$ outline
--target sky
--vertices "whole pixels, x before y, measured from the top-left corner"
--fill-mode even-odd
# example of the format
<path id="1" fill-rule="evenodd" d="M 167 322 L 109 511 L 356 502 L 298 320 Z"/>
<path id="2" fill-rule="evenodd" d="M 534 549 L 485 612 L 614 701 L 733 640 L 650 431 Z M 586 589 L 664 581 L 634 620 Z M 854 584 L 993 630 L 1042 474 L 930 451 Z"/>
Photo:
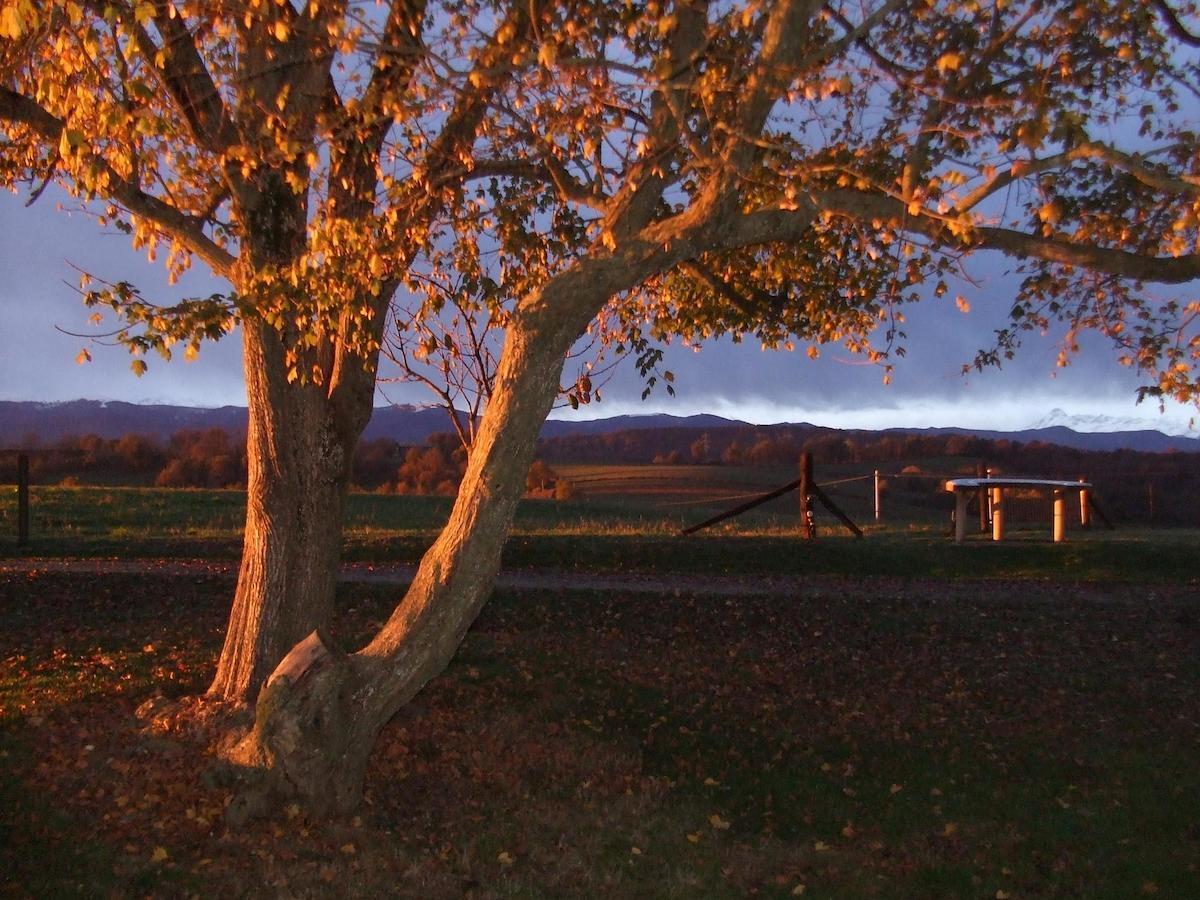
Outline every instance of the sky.
<path id="1" fill-rule="evenodd" d="M 1058 347 L 1053 336 L 1028 338 L 1017 359 L 1000 369 L 961 375 L 961 369 L 1003 324 L 1014 291 L 1013 262 L 991 253 L 972 260 L 968 269 L 976 284 L 963 290 L 973 309 L 965 314 L 956 309 L 953 289 L 941 300 L 930 299 L 907 308 L 907 357 L 896 360 L 892 383 L 884 386 L 882 370 L 831 346 L 814 362 L 802 352 L 764 352 L 756 345 L 713 340 L 698 351 L 670 345 L 663 367 L 675 375 L 676 398 L 658 389 L 643 403 L 637 373 L 624 366 L 603 389 L 604 400 L 574 414 L 560 409 L 555 416 L 590 418 L 628 413 L 715 414 L 752 422 L 806 422 L 837 427 L 869 428 L 954 426 L 1014 430 L 1040 424 L 1057 409 L 1068 415 L 1121 419 L 1124 427 L 1152 427 L 1175 433 L 1200 434 L 1189 427 L 1195 409 L 1171 404 L 1162 414 L 1155 402 L 1136 404 L 1137 375 L 1117 365 L 1115 352 L 1098 338 L 1084 340 L 1082 353 L 1065 370 L 1055 366 Z M 94 345 L 86 336 L 114 326 L 93 327 L 77 289 L 80 267 L 107 279 L 133 281 L 149 299 L 164 303 L 226 289 L 224 283 L 205 275 L 202 262 L 177 285 L 168 287 L 162 268 L 130 249 L 127 235 L 102 232 L 93 220 L 69 210 L 50 191 L 30 209 L 22 197 L 0 192 L 0 356 L 0 400 L 58 401 L 92 399 L 202 406 L 245 405 L 240 342 L 236 334 L 204 348 L 195 362 L 150 360 L 150 371 L 140 378 L 131 373 L 125 349 Z M 418 386 L 383 383 L 377 403 L 430 403 L 433 395 Z M 94 361 L 79 366 L 74 359 L 87 345 Z"/>

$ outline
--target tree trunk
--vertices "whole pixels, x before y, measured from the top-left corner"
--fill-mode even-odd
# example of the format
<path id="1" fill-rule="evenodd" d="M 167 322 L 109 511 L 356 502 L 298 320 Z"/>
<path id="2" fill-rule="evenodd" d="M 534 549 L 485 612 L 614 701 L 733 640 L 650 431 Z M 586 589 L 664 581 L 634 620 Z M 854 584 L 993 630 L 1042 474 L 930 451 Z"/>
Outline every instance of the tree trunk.
<path id="1" fill-rule="evenodd" d="M 323 386 L 288 381 L 283 342 L 272 327 L 256 322 L 244 323 L 244 349 L 249 419 L 247 439 L 248 472 L 246 525 L 241 567 L 225 642 L 208 696 L 241 703 L 252 701 L 270 673 L 293 645 L 326 622 L 332 606 L 341 547 L 343 513 L 354 447 L 370 413 L 370 392 L 354 401 L 360 408 L 347 420 Z"/>
<path id="2" fill-rule="evenodd" d="M 343 656 L 314 631 L 291 652 L 271 677 L 258 700 L 254 731 L 231 753 L 236 762 L 261 770 L 266 779 L 253 790 L 252 808 L 264 800 L 297 799 L 317 814 L 351 811 L 360 801 L 366 764 L 378 732 L 396 711 L 447 665 L 491 592 L 500 562 L 500 554 L 533 457 L 539 430 L 556 397 L 565 353 L 613 289 L 586 270 L 568 278 L 560 277 L 523 307 L 508 330 L 492 402 L 486 410 L 458 496 L 446 526 L 422 560 L 411 587 L 377 636 L 357 653 Z"/>

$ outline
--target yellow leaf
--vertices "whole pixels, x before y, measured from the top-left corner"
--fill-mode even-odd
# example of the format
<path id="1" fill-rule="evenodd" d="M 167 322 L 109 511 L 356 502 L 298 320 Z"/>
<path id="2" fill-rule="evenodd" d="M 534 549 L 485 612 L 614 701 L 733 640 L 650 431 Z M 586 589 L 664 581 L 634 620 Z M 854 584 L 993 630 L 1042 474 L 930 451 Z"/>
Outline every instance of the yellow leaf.
<path id="1" fill-rule="evenodd" d="M 694 844 L 698 844 L 700 840 L 700 833 L 688 833 L 686 837 L 689 842 Z"/>
<path id="2" fill-rule="evenodd" d="M 951 51 L 946 53 L 937 60 L 936 67 L 940 72 L 953 71 L 958 70 L 961 66 L 962 62 L 962 58 L 959 53 Z"/>
<path id="3" fill-rule="evenodd" d="M 347 855 L 354 855 L 357 853 L 357 849 L 353 843 L 346 843 L 340 847 L 340 852 Z"/>
<path id="4" fill-rule="evenodd" d="M 553 66 L 557 57 L 557 49 L 556 45 L 550 42 L 546 42 L 540 45 L 538 53 L 538 60 L 540 64 L 548 68 Z"/>
<path id="5" fill-rule="evenodd" d="M 963 313 L 968 313 L 971 308 L 969 301 L 961 295 L 957 295 L 955 299 L 956 307 Z"/>
<path id="6" fill-rule="evenodd" d="M 1043 205 L 1038 212 L 1038 216 L 1041 221 L 1049 225 L 1055 225 L 1060 219 L 1063 211 L 1057 202 L 1052 200 Z"/>
<path id="7" fill-rule="evenodd" d="M 276 40 L 282 42 L 287 40 L 289 33 L 289 27 L 287 23 L 281 19 L 275 21 L 273 29 Z"/>
<path id="8" fill-rule="evenodd" d="M 505 850 L 499 853 L 497 858 L 498 862 L 505 866 L 512 865 L 515 861 L 513 856 Z"/>
<path id="9" fill-rule="evenodd" d="M 80 351 L 76 358 L 77 364 L 82 365 L 86 363 L 91 362 L 92 358 L 90 352 L 85 348 L 80 350 Z"/>
<path id="10" fill-rule="evenodd" d="M 21 17 L 15 5 L 6 3 L 0 14 L 0 38 L 19 39 L 24 32 L 25 27 Z"/>
<path id="11" fill-rule="evenodd" d="M 792 889 L 791 894 L 794 896 L 799 896 L 803 895 L 806 891 L 806 885 L 802 883 L 799 883 Z"/>
<path id="12" fill-rule="evenodd" d="M 151 857 L 151 861 L 155 863 L 160 863 L 165 861 L 170 857 L 168 852 L 163 846 L 156 846 Z"/>
<path id="13" fill-rule="evenodd" d="M 814 845 L 814 850 L 818 852 L 825 852 L 831 850 L 830 846 L 826 843 L 822 841 L 817 841 Z"/>
<path id="14" fill-rule="evenodd" d="M 722 819 L 719 814 L 715 813 L 709 817 L 709 823 L 714 829 L 721 830 L 726 830 L 730 828 L 730 822 Z"/>

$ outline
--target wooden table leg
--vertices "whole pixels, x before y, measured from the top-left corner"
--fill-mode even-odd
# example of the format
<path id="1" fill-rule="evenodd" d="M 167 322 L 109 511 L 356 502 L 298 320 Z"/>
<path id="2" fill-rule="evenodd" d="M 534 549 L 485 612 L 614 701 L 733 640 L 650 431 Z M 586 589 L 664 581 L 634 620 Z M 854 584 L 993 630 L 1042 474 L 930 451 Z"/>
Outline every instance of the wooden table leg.
<path id="1" fill-rule="evenodd" d="M 968 495 L 967 490 L 955 490 L 955 539 L 956 543 L 961 543 L 965 540 L 967 515 Z"/>

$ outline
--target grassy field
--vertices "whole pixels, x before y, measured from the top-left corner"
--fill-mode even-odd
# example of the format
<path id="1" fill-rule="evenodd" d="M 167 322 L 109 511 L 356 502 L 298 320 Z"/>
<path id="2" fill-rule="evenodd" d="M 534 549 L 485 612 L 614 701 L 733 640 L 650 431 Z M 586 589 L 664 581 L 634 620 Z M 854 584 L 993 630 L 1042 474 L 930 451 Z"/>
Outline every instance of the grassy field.
<path id="1" fill-rule="evenodd" d="M 998 546 L 978 536 L 962 548 L 947 540 L 947 520 L 873 525 L 869 515 L 858 516 L 868 532 L 864 540 L 853 539 L 827 515 L 818 515 L 819 541 L 799 541 L 794 493 L 775 502 L 785 508 L 751 513 L 686 538 L 678 536 L 679 529 L 739 502 L 731 499 L 785 483 L 786 473 L 757 472 L 757 481 L 731 481 L 726 467 L 694 467 L 712 474 L 706 488 L 716 500 L 694 497 L 698 478 L 685 478 L 672 494 L 659 481 L 659 493 L 647 498 L 636 485 L 636 472 L 623 478 L 612 473 L 635 468 L 666 469 L 669 477 L 690 467 L 616 467 L 583 479 L 585 495 L 573 501 L 529 500 L 522 502 L 503 560 L 506 568 L 703 574 L 928 576 L 946 578 L 1005 577 L 1108 580 L 1196 580 L 1200 531 L 1183 529 L 1072 530 L 1067 545 L 1049 544 L 1047 516 L 1013 529 L 1012 540 Z M 237 491 L 38 487 L 33 491 L 32 543 L 24 550 L 15 546 L 15 493 L 0 493 L 0 557 L 119 557 L 236 559 L 240 550 L 244 495 Z M 414 564 L 431 542 L 450 510 L 449 498 L 355 494 L 350 497 L 345 549 L 346 559 Z M 632 494 L 617 494 L 620 483 L 635 484 Z"/>
<path id="2" fill-rule="evenodd" d="M 0 574 L 0 867 L 7 896 L 795 897 L 870 898 L 1200 896 L 1200 690 L 1200 607 L 1194 587 L 1061 586 L 1037 580 L 950 588 L 935 580 L 817 578 L 794 595 L 723 598 L 528 591 L 498 594 L 472 630 L 455 662 L 384 730 L 369 772 L 366 805 L 355 819 L 314 823 L 296 808 L 238 830 L 227 827 L 222 813 L 232 794 L 207 776 L 205 754 L 193 744 L 139 732 L 132 710 L 157 690 L 172 695 L 201 690 L 211 673 L 228 598 L 227 579 L 141 575 Z M 336 632 L 351 645 L 385 614 L 392 592 L 357 584 L 342 588 Z"/>
<path id="3" fill-rule="evenodd" d="M 505 556 L 506 568 L 579 572 L 562 590 L 498 590 L 452 664 L 385 728 L 370 766 L 364 809 L 351 820 L 311 821 L 297 808 L 235 830 L 222 817 L 232 792 L 211 775 L 203 747 L 140 729 L 132 711 L 148 697 L 201 692 L 212 674 L 231 593 L 231 580 L 196 566 L 184 577 L 157 560 L 235 558 L 244 500 L 239 492 L 37 488 L 33 546 L 18 553 L 11 537 L 0 538 L 0 882 L 3 896 L 559 897 L 1104 898 L 1200 896 L 1200 584 L 1197 531 L 1073 532 L 1069 544 L 1051 545 L 1042 526 L 1000 546 L 980 539 L 955 547 L 939 524 L 871 526 L 864 541 L 839 535 L 826 520 L 816 543 L 797 538 L 793 505 L 683 539 L 679 526 L 791 476 L 787 471 L 751 478 L 707 466 L 671 486 L 647 473 L 578 470 L 579 500 L 524 502 Z M 448 513 L 445 499 L 354 495 L 346 556 L 362 561 L 414 562 Z M 395 587 L 344 583 L 332 634 L 351 649 L 388 613 Z M 663 591 L 589 590 L 587 572 L 670 577 L 673 573 L 719 577 L 745 589 L 716 598 L 682 587 Z M 145 573 L 58 572 L 40 556 L 147 558 Z M 13 524 L 12 497 L 0 501 L 0 529 Z M 772 589 L 769 576 L 800 576 Z"/>

